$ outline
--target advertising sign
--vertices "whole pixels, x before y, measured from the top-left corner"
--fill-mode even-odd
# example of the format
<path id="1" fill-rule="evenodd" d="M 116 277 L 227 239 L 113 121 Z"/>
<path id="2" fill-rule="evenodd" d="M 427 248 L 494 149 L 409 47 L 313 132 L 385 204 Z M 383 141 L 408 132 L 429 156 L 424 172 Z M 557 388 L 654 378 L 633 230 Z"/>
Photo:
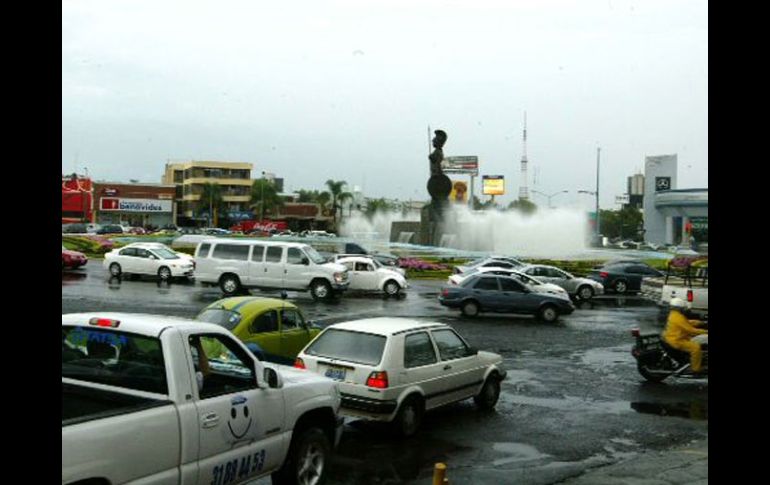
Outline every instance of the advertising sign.
<path id="1" fill-rule="evenodd" d="M 172 212 L 172 207 L 173 201 L 169 200 L 143 199 L 113 198 L 103 196 L 100 200 L 100 211 L 107 211 L 140 212 Z"/>
<path id="2" fill-rule="evenodd" d="M 468 185 L 466 182 L 453 180 L 452 183 L 452 190 L 449 196 L 450 201 L 456 203 L 468 203 Z"/>
<path id="3" fill-rule="evenodd" d="M 617 196 L 616 195 L 615 200 L 616 204 L 628 204 L 630 200 L 628 193 L 623 195 Z"/>
<path id="4" fill-rule="evenodd" d="M 454 156 L 452 157 L 445 157 L 441 164 L 442 170 L 444 173 L 451 174 L 467 174 L 477 176 L 478 174 L 478 156 Z"/>
<path id="5" fill-rule="evenodd" d="M 504 176 L 482 176 L 482 195 L 504 195 L 505 193 Z"/>

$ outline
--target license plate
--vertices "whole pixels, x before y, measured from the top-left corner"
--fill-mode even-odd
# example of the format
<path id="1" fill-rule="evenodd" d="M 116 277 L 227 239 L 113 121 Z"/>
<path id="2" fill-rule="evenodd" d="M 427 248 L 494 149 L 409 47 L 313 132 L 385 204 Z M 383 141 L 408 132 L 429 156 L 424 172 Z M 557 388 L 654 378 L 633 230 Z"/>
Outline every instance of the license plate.
<path id="1" fill-rule="evenodd" d="M 346 378 L 346 369 L 342 368 L 334 367 L 330 367 L 325 371 L 325 376 L 335 380 L 342 381 Z"/>

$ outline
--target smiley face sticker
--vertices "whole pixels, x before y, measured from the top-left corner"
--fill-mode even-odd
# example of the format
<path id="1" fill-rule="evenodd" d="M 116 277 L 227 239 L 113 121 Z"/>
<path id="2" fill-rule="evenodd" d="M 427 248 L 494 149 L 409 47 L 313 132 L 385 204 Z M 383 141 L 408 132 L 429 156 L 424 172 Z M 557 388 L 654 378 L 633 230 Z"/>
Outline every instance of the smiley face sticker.
<path id="1" fill-rule="evenodd" d="M 231 407 L 227 425 L 232 437 L 236 440 L 242 439 L 246 436 L 252 425 L 252 417 L 247 402 L 247 398 L 243 396 L 234 396 L 231 401 Z"/>

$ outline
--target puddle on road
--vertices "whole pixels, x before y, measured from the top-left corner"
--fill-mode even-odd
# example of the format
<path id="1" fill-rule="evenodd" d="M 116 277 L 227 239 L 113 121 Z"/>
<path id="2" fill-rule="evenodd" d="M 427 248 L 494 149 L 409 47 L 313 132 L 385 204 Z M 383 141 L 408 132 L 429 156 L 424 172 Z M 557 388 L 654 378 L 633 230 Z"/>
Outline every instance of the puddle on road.
<path id="1" fill-rule="evenodd" d="M 575 413 L 585 412 L 608 413 L 617 414 L 628 412 L 630 403 L 627 401 L 593 401 L 572 396 L 565 396 L 562 398 L 550 398 L 526 396 L 501 390 L 500 397 L 500 402 L 506 405 L 524 405 L 542 407 L 562 411 L 577 412 Z"/>
<path id="2" fill-rule="evenodd" d="M 535 448 L 529 445 L 521 443 L 503 442 L 493 443 L 493 450 L 509 456 L 503 458 L 497 459 L 492 462 L 492 466 L 499 466 L 513 463 L 532 462 L 548 459 L 550 455 L 542 453 Z"/>
<path id="3" fill-rule="evenodd" d="M 634 402 L 630 403 L 630 408 L 640 413 L 657 415 L 662 416 L 670 416 L 698 420 L 708 420 L 708 402 L 694 401 L 692 402 L 664 403 L 642 402 Z"/>

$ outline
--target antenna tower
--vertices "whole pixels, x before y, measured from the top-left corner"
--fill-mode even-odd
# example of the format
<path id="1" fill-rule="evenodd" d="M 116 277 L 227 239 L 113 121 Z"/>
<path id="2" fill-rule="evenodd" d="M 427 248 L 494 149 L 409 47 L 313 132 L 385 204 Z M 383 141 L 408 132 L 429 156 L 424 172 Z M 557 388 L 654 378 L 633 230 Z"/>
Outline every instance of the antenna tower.
<path id="1" fill-rule="evenodd" d="M 519 200 L 529 200 L 529 193 L 527 181 L 528 180 L 527 173 L 527 169 L 528 163 L 526 145 L 527 147 L 527 139 L 526 116 L 526 110 L 524 113 L 523 143 L 523 151 L 521 159 L 521 180 L 519 192 Z"/>

